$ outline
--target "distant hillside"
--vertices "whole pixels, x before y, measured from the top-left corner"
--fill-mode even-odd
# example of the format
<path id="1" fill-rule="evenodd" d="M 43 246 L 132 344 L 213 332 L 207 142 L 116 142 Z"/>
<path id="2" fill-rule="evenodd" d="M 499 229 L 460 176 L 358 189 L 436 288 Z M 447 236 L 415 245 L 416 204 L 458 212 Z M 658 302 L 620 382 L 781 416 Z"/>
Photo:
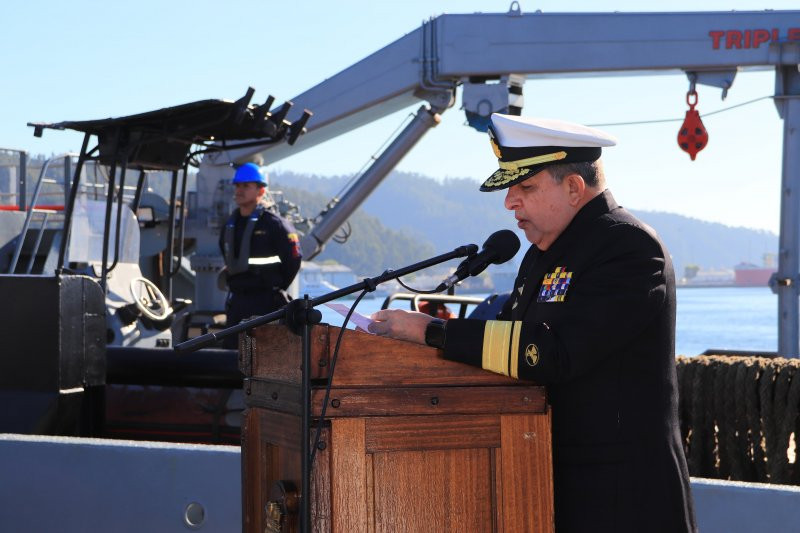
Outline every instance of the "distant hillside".
<path id="1" fill-rule="evenodd" d="M 703 269 L 731 269 L 739 263 L 748 262 L 758 265 L 762 265 L 764 253 L 778 254 L 778 236 L 772 232 L 741 227 L 733 227 L 670 213 L 631 210 L 634 214 L 657 231 L 673 257 L 677 277 L 681 277 L 685 266 L 691 264 L 699 265 Z"/>
<path id="2" fill-rule="evenodd" d="M 463 244 L 472 242 L 479 245 L 494 231 L 504 228 L 516 229 L 514 218 L 503 206 L 504 193 L 479 193 L 477 181 L 469 179 L 449 179 L 438 181 L 425 176 L 394 171 L 375 191 L 362 207 L 363 211 L 374 216 L 386 227 L 406 238 L 412 238 L 419 244 L 428 246 L 432 253 L 441 253 Z M 776 253 L 778 246 L 777 235 L 766 231 L 724 225 L 664 212 L 639 211 L 626 206 L 636 215 L 658 232 L 672 255 L 677 277 L 681 277 L 686 265 L 695 264 L 704 269 L 731 268 L 743 261 L 761 265 L 764 253 Z M 339 192 L 349 179 L 342 176 L 326 177 L 281 173 L 273 176 L 273 182 L 321 194 L 327 198 Z M 353 222 L 353 234 L 372 232 L 369 226 Z M 314 211 L 303 211 L 306 216 L 318 213 L 318 208 Z M 421 258 L 409 256 L 407 262 Z M 617 198 L 623 205 L 625 199 Z"/>
<path id="3" fill-rule="evenodd" d="M 494 231 L 504 228 L 516 229 L 515 221 L 503 207 L 503 193 L 481 193 L 476 182 L 470 179 L 449 179 L 440 182 L 424 176 L 393 171 L 370 196 L 362 207 L 364 211 L 378 217 L 384 225 L 395 230 L 401 230 L 421 240 L 431 243 L 437 252 L 443 252 L 463 244 L 473 242 L 479 245 Z M 342 176 L 324 177 L 283 173 L 275 176 L 275 181 L 328 196 L 338 193 L 349 179 Z"/>
<path id="4" fill-rule="evenodd" d="M 327 243 L 323 251 L 315 260 L 320 261 L 331 259 L 350 267 L 360 276 L 375 276 L 388 268 L 397 268 L 407 263 L 424 259 L 435 254 L 435 249 L 429 242 L 417 239 L 403 230 L 389 229 L 377 218 L 366 213 L 362 210 L 358 210 L 350 219 L 351 234 L 344 246 L 332 240 Z M 283 191 L 286 198 L 300 206 L 302 214 L 307 217 L 317 215 L 330 199 L 328 195 L 283 184 L 273 179 L 273 188 Z"/>

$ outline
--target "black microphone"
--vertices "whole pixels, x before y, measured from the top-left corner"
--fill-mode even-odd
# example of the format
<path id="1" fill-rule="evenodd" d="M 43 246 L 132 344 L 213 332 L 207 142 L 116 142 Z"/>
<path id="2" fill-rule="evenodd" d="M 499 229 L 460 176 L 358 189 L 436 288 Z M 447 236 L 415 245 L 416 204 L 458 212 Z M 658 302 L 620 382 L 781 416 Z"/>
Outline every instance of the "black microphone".
<path id="1" fill-rule="evenodd" d="M 511 259 L 516 254 L 520 247 L 520 240 L 514 232 L 506 229 L 495 232 L 484 242 L 481 252 L 466 259 L 458 266 L 454 274 L 449 277 L 436 288 L 436 292 L 447 290 L 458 282 L 469 276 L 475 276 L 481 273 L 491 264 L 501 264 Z"/>

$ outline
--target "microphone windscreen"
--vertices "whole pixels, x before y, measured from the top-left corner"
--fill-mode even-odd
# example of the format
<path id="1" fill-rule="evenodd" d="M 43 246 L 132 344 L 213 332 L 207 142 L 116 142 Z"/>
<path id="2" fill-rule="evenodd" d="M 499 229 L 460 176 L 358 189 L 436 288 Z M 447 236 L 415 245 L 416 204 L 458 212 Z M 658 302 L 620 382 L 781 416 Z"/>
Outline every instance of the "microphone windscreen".
<path id="1" fill-rule="evenodd" d="M 489 236 L 482 248 L 495 251 L 494 257 L 491 262 L 495 264 L 501 264 L 513 258 L 520 248 L 520 241 L 517 235 L 512 230 L 504 229 L 496 232 Z"/>

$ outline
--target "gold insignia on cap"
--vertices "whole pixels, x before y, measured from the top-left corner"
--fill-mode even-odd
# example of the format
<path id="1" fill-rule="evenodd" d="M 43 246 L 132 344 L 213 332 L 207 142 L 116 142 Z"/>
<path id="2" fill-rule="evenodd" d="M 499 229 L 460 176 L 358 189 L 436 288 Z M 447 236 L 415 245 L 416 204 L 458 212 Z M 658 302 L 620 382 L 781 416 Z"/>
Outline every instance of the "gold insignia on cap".
<path id="1" fill-rule="evenodd" d="M 526 347 L 525 354 L 525 358 L 528 365 L 532 367 L 537 365 L 539 361 L 540 357 L 538 348 L 535 344 L 531 343 Z"/>
<path id="2" fill-rule="evenodd" d="M 484 182 L 483 187 L 500 187 L 509 183 L 521 177 L 528 175 L 531 171 L 531 169 L 521 169 L 513 171 L 499 170 L 497 171 Z"/>
<path id="3" fill-rule="evenodd" d="M 544 163 L 565 159 L 567 156 L 567 152 L 563 151 L 552 153 L 528 158 L 510 162 L 504 162 L 500 161 L 499 164 L 500 168 L 506 170 L 517 170 L 521 168 Z"/>
<path id="4" fill-rule="evenodd" d="M 490 143 L 493 151 L 496 157 L 499 159 L 503 156 L 500 149 L 496 142 L 495 142 L 493 138 L 490 138 Z"/>
<path id="5" fill-rule="evenodd" d="M 484 190 L 488 189 L 503 188 L 515 181 L 532 174 L 537 170 L 534 166 L 546 163 L 563 160 L 567 157 L 567 152 L 562 151 L 552 153 L 510 162 L 498 161 L 500 169 L 496 171 L 481 185 Z M 492 139 L 493 149 L 497 146 Z"/>

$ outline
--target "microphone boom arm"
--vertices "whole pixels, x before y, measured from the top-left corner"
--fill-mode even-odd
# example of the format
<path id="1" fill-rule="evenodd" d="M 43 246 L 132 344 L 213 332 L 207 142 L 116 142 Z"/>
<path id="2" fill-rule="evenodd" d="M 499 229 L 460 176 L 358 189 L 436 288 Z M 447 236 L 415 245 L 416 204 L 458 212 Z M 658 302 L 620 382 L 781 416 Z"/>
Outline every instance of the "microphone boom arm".
<path id="1" fill-rule="evenodd" d="M 371 292 L 380 284 L 391 279 L 395 279 L 456 258 L 472 256 L 477 253 L 478 245 L 470 244 L 458 247 L 454 250 L 396 270 L 388 270 L 376 277 L 364 279 L 360 282 L 316 298 L 309 300 L 309 308 L 367 289 Z M 286 316 L 287 306 L 271 313 L 245 321 L 217 332 L 202 335 L 175 345 L 176 352 L 182 353 L 195 351 L 226 337 L 268 323 Z"/>

